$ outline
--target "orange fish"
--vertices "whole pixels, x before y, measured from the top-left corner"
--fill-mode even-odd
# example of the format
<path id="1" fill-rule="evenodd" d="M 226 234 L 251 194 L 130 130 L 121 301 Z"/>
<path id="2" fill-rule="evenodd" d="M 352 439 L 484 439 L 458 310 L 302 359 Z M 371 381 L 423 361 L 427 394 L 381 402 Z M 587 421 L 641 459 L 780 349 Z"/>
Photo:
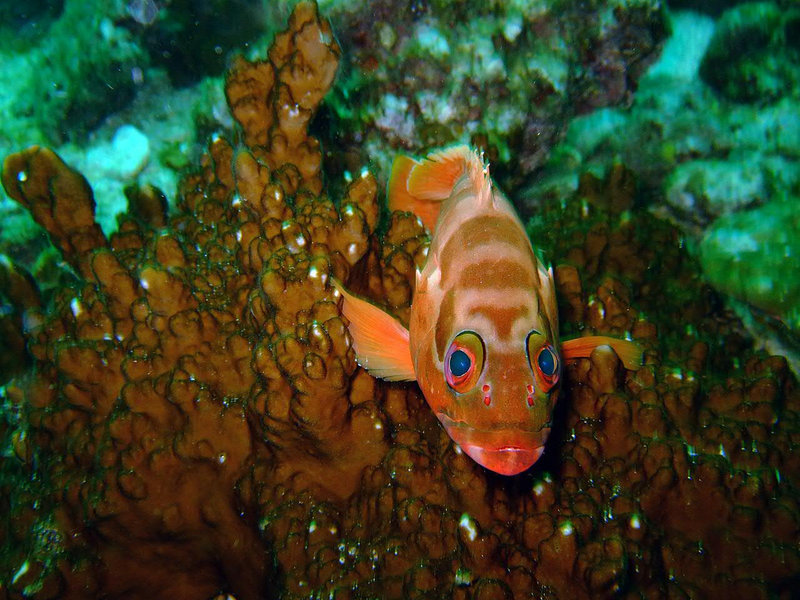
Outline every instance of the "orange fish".
<path id="1" fill-rule="evenodd" d="M 432 233 L 426 264 L 417 274 L 408 330 L 389 313 L 347 292 L 337 281 L 333 283 L 343 297 L 342 306 L 359 364 L 375 376 L 392 381 L 416 380 L 428 403 L 454 442 L 475 461 L 498 474 L 514 475 L 531 467 L 541 457 L 550 428 L 563 361 L 587 356 L 599 345 L 610 345 L 629 369 L 641 364 L 641 350 L 632 342 L 603 337 L 580 338 L 559 343 L 557 310 L 552 270 L 538 260 L 523 226 L 511 203 L 493 184 L 479 154 L 464 145 L 432 153 L 423 161 L 401 156 L 394 161 L 388 189 L 390 209 L 414 212 Z"/>

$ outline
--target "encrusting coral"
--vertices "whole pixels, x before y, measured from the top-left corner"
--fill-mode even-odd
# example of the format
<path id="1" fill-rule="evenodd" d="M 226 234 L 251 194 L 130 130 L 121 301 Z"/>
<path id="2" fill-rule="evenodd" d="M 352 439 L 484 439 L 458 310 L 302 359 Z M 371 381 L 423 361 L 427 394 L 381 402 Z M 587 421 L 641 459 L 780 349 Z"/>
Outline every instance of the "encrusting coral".
<path id="1" fill-rule="evenodd" d="M 161 194 L 153 188 L 129 189 L 131 213 L 108 240 L 94 223 L 91 189 L 51 151 L 35 147 L 7 158 L 2 175 L 7 192 L 30 209 L 83 281 L 81 289 L 65 290 L 45 315 L 33 289 L 20 283 L 15 297 L 36 370 L 5 387 L 3 404 L 18 417 L 2 425 L 4 475 L 19 470 L 46 484 L 35 504 L 5 476 L 0 482 L 10 518 L 0 525 L 7 550 L 0 565 L 4 596 L 11 598 L 166 597 L 408 598 L 767 597 L 787 597 L 800 568 L 798 549 L 798 391 L 783 359 L 754 354 L 732 344 L 746 359 L 740 369 L 720 369 L 720 349 L 702 337 L 734 340 L 724 319 L 697 314 L 707 305 L 673 231 L 665 225 L 642 236 L 629 173 L 616 170 L 605 183 L 587 177 L 578 197 L 558 209 L 573 225 L 551 246 L 561 261 L 556 273 L 567 327 L 614 334 L 630 332 L 648 348 L 646 366 L 626 373 L 613 353 L 600 349 L 569 367 L 553 434 L 542 465 L 527 475 L 506 479 L 483 470 L 454 447 L 414 386 L 379 382 L 357 367 L 330 278 L 337 278 L 406 319 L 417 267 L 425 260 L 427 236 L 415 216 L 392 214 L 385 234 L 378 238 L 377 182 L 365 171 L 336 203 L 324 194 L 319 145 L 306 129 L 335 74 L 340 49 L 313 5 L 301 3 L 263 62 L 237 61 L 226 84 L 229 104 L 242 129 L 243 144 L 214 139 L 200 171 L 184 179 L 176 214 L 168 219 Z M 669 295 L 671 284 L 697 292 L 688 310 Z M 633 308 L 642 302 L 658 307 L 651 321 Z"/>

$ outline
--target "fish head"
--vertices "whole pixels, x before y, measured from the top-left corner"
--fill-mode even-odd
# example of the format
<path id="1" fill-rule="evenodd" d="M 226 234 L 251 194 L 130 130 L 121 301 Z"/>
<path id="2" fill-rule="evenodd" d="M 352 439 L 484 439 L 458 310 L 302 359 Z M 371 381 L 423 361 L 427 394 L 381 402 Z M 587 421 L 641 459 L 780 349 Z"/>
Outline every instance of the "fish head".
<path id="1" fill-rule="evenodd" d="M 467 315 L 453 323 L 453 332 L 437 344 L 434 327 L 427 349 L 422 342 L 422 351 L 417 358 L 417 379 L 428 403 L 454 442 L 469 456 L 484 467 L 503 475 L 515 475 L 531 467 L 541 456 L 551 428 L 551 420 L 561 377 L 561 361 L 553 326 L 536 310 L 531 310 L 532 318 L 517 315 L 506 336 L 498 337 L 497 328 L 479 316 Z"/>

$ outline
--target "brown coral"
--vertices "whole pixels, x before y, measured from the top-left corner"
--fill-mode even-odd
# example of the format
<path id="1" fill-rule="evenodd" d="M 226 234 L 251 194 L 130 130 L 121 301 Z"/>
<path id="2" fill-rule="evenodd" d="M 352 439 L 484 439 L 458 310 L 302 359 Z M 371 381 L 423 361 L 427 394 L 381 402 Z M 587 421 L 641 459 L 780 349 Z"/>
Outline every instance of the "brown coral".
<path id="1" fill-rule="evenodd" d="M 240 599 L 276 596 L 417 598 L 762 597 L 786 593 L 800 569 L 797 493 L 798 391 L 783 359 L 749 354 L 742 368 L 719 378 L 701 374 L 719 350 L 686 332 L 684 351 L 672 355 L 661 350 L 659 326 L 672 326 L 669 302 L 656 323 L 633 310 L 636 304 L 664 294 L 645 274 L 655 264 L 664 278 L 684 276 L 679 245 L 662 243 L 660 264 L 624 218 L 573 231 L 564 242 L 558 278 L 569 326 L 634 335 L 648 345 L 647 364 L 633 374 L 622 369 L 614 353 L 601 350 L 571 365 L 545 462 L 530 474 L 506 479 L 483 470 L 454 447 L 413 386 L 378 382 L 356 367 L 330 277 L 371 296 L 405 318 L 417 267 L 424 261 L 427 237 L 415 218 L 395 212 L 382 241 L 377 239 L 376 181 L 365 172 L 337 203 L 321 194 L 320 150 L 306 128 L 335 71 L 338 48 L 312 5 L 300 4 L 264 63 L 238 62 L 228 82 L 228 97 L 248 144 L 240 149 L 219 138 L 212 143 L 200 171 L 184 180 L 177 213 L 168 220 L 156 189 L 129 190 L 133 213 L 107 242 L 92 226 L 90 193 L 81 178 L 49 152 L 34 148 L 6 160 L 3 177 L 8 192 L 31 209 L 84 279 L 82 288 L 62 293 L 51 316 L 33 321 L 28 336 L 37 371 L 7 388 L 5 397 L 24 417 L 25 436 L 14 437 L 15 460 L 46 474 L 56 522 L 57 570 L 46 571 L 39 597 L 208 597 L 227 592 Z M 631 203 L 608 195 L 630 187 L 618 172 L 607 186 L 588 181 L 583 189 L 593 204 L 621 211 Z M 34 562 L 5 583 L 10 597 L 19 598 L 46 565 Z M 36 517 L 29 512 L 3 536 L 19 540 Z M 724 326 L 689 310 L 684 316 L 705 332 Z M 19 304 L 38 304 L 19 278 Z"/>

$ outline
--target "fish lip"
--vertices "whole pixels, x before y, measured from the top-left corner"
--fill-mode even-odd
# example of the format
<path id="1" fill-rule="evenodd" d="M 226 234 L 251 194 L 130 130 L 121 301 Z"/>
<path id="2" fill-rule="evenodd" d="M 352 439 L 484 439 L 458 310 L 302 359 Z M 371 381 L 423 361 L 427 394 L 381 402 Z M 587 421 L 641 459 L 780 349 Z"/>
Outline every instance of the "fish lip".
<path id="1" fill-rule="evenodd" d="M 544 452 L 544 445 L 531 448 L 525 448 L 513 446 L 507 446 L 495 449 L 487 448 L 472 444 L 461 444 L 462 450 L 480 465 L 497 473 L 508 476 L 514 476 L 528 469 L 536 463 Z"/>
<path id="2" fill-rule="evenodd" d="M 442 413 L 438 416 L 449 436 L 467 455 L 480 465 L 495 472 L 509 476 L 523 472 L 535 464 L 543 454 L 546 441 L 551 429 L 546 427 L 534 432 L 517 429 L 504 428 L 495 430 L 483 430 L 472 427 L 463 422 L 457 422 Z"/>

